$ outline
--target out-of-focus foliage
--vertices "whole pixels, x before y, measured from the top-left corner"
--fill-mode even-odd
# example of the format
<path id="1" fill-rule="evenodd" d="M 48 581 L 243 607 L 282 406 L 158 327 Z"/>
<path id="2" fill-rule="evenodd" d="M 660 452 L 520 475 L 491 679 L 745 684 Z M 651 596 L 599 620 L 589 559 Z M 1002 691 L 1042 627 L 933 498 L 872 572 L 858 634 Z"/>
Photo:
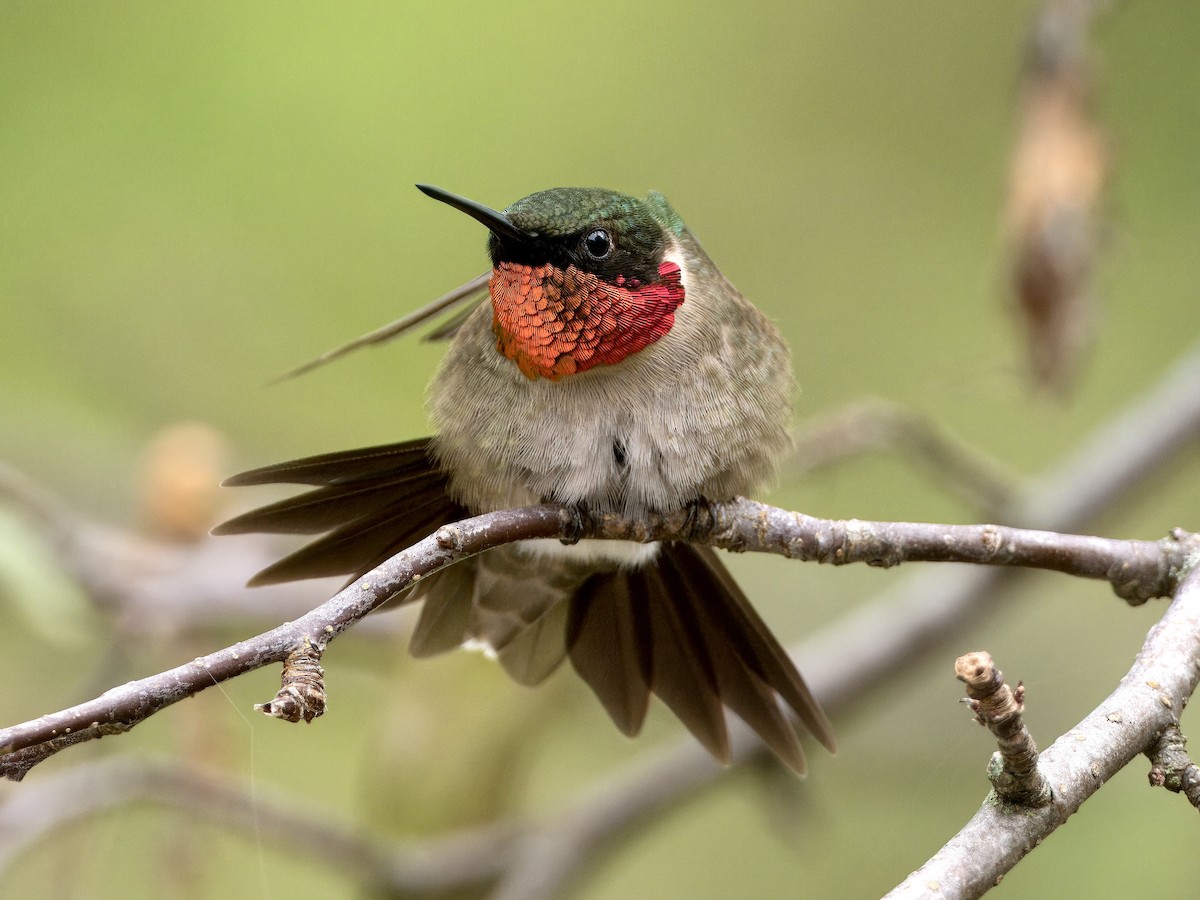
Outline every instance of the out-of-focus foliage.
<path id="1" fill-rule="evenodd" d="M 782 325 L 794 349 L 801 415 L 826 412 L 871 393 L 913 407 L 1022 472 L 1039 471 L 1149 384 L 1199 335 L 1196 250 L 1200 245 L 1200 6 L 1162 2 L 1116 4 L 1096 25 L 1096 114 L 1112 138 L 1112 224 L 1093 284 L 1101 303 L 1093 349 L 1068 401 L 1030 396 L 1016 327 L 1007 317 L 1002 219 L 1032 3 L 765 3 L 217 3 L 6 4 L 0 34 L 0 454 L 99 519 L 137 523 L 138 458 L 153 433 L 180 419 L 211 423 L 231 440 L 235 466 L 425 434 L 422 389 L 442 351 L 409 338 L 270 388 L 273 375 L 436 296 L 485 267 L 483 228 L 418 194 L 412 182 L 431 182 L 499 208 L 532 191 L 561 184 L 664 191 L 735 284 Z M 781 830 L 768 794 L 740 775 L 607 861 L 583 897 L 858 897 L 881 893 L 932 853 L 983 799 L 989 740 L 955 703 L 954 656 L 984 646 L 1028 689 L 1029 726 L 1046 743 L 1105 697 L 1162 607 L 1127 610 L 1098 586 L 1049 576 L 1031 580 L 957 650 L 929 660 L 838 721 L 841 754 L 814 752 L 795 820 Z M 276 671 L 262 671 L 161 714 L 129 735 L 66 752 L 45 771 L 99 754 L 162 751 L 224 767 L 402 835 L 486 820 L 502 809 L 546 810 L 678 728 L 658 714 L 636 744 L 619 737 L 593 699 L 565 673 L 536 693 L 512 687 L 495 667 L 467 653 L 413 665 L 400 646 L 348 634 L 325 655 L 331 711 L 311 727 L 291 727 L 249 712 L 275 690 Z M 0 892 L 11 896 L 354 895 L 355 873 L 331 871 L 169 813 L 142 809 L 102 818 L 29 855 L 8 873 Z M 1148 791 L 1136 762 L 1005 882 L 1022 896 L 1195 895 L 1194 812 L 1176 797 Z M 46 638 L 46 621 L 15 615 L 6 568 L 0 590 L 6 633 L 0 719 L 19 722 L 244 636 L 245 626 L 106 652 L 102 627 L 88 649 Z M 970 521 L 975 514 L 894 460 L 873 458 L 780 487 L 769 499 L 824 516 Z M 731 565 L 782 637 L 807 633 L 904 573 L 821 569 L 777 559 L 736 558 Z M 1096 526 L 1112 536 L 1158 537 L 1177 524 L 1200 529 L 1200 467 L 1193 459 Z M 20 603 L 28 604 L 29 571 L 43 555 L 23 558 Z M 47 592 L 69 591 L 46 571 Z"/>

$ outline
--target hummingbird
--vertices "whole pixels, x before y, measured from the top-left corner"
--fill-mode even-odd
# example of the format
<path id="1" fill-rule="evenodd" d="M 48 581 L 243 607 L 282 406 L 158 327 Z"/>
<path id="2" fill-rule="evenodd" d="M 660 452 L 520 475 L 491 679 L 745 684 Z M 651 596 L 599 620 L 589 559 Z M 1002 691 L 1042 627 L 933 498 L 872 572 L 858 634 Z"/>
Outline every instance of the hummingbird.
<path id="1" fill-rule="evenodd" d="M 788 346 L 771 322 L 730 284 L 660 192 L 639 199 L 605 189 L 559 188 L 534 193 L 499 211 L 430 185 L 418 189 L 486 225 L 491 269 L 424 308 L 292 371 L 296 375 L 361 346 L 383 342 L 455 306 L 464 307 L 428 336 L 451 341 L 427 394 L 435 436 L 407 442 L 325 454 L 256 469 L 226 480 L 226 485 L 303 484 L 312 490 L 239 516 L 218 527 L 216 533 L 268 532 L 326 534 L 256 574 L 251 585 L 341 574 L 356 578 L 444 524 L 493 510 L 550 502 L 600 515 L 645 516 L 750 493 L 771 479 L 790 446 L 789 424 L 794 386 Z M 807 766 L 797 733 L 804 728 L 833 752 L 833 729 L 791 660 L 711 548 L 684 542 L 560 541 L 547 538 L 493 548 L 423 579 L 404 599 L 424 601 L 409 650 L 418 658 L 465 646 L 486 650 L 519 683 L 536 686 L 568 659 L 624 735 L 640 732 L 652 694 L 659 697 L 717 760 L 730 761 L 726 708 L 741 718 L 789 768 L 803 775 Z"/>

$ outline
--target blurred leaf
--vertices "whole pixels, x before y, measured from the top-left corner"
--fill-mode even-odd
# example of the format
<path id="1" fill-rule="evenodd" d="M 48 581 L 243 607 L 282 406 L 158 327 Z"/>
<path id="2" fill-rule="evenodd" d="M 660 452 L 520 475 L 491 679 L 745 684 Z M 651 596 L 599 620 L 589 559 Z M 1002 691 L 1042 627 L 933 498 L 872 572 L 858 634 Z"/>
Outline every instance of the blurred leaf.
<path id="1" fill-rule="evenodd" d="M 21 516 L 0 507 L 0 599 L 11 608 L 36 638 L 60 649 L 78 647 L 96 639 L 96 635 L 104 627 L 94 613 L 88 598 L 65 572 L 61 562 L 31 530 Z"/>

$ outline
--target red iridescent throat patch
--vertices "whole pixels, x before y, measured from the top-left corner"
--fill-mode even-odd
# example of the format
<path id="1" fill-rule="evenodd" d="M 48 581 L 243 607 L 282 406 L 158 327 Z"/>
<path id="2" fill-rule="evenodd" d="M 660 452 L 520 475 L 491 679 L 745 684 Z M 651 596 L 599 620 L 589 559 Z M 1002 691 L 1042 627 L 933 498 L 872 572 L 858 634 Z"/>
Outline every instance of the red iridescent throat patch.
<path id="1" fill-rule="evenodd" d="M 685 299 L 678 265 L 666 261 L 659 266 L 659 280 L 651 285 L 620 279 L 613 285 L 573 266 L 561 269 L 548 265 L 534 267 L 503 262 L 493 270 L 490 285 L 497 349 L 516 364 L 529 379 L 543 377 L 553 380 L 603 364 L 613 364 L 657 341 L 673 327 L 675 311 Z"/>

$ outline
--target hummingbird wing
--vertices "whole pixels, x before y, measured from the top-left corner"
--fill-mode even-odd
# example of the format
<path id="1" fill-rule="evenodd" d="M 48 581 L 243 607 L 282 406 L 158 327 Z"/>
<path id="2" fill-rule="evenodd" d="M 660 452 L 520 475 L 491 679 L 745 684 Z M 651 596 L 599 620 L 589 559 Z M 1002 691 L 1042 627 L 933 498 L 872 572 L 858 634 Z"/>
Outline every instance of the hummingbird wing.
<path id="1" fill-rule="evenodd" d="M 807 767 L 794 726 L 786 719 L 780 700 L 829 750 L 835 748 L 831 726 L 787 654 L 767 628 L 711 548 L 673 542 L 664 545 L 656 565 L 593 576 L 572 600 L 567 632 L 568 652 L 574 667 L 595 692 L 619 729 L 632 736 L 641 729 L 650 692 L 657 694 L 714 756 L 727 763 L 730 751 L 722 707 L 728 707 L 748 724 L 783 762 L 800 774 Z"/>
<path id="2" fill-rule="evenodd" d="M 490 269 L 423 307 L 399 319 L 324 353 L 318 357 L 292 369 L 272 380 L 277 383 L 311 371 L 353 351 L 369 345 L 385 343 L 446 310 L 471 298 L 486 288 L 491 275 Z M 456 316 L 430 334 L 429 339 L 434 340 L 452 336 L 465 319 L 466 313 Z M 455 323 L 450 331 L 445 331 L 451 323 Z M 473 305 L 467 311 L 475 309 Z"/>
<path id="3" fill-rule="evenodd" d="M 462 308 L 435 328 L 424 335 L 422 340 L 429 342 L 434 342 L 452 339 L 478 307 L 480 301 Z"/>
<path id="4" fill-rule="evenodd" d="M 300 534 L 328 533 L 256 574 L 249 583 L 253 586 L 348 573 L 355 578 L 447 523 L 470 515 L 446 494 L 447 480 L 428 455 L 429 437 L 409 442 L 320 455 L 260 468 L 226 479 L 225 485 L 238 486 L 280 483 L 312 485 L 315 489 L 246 513 L 215 527 L 213 534 L 233 534 L 253 532 Z"/>

